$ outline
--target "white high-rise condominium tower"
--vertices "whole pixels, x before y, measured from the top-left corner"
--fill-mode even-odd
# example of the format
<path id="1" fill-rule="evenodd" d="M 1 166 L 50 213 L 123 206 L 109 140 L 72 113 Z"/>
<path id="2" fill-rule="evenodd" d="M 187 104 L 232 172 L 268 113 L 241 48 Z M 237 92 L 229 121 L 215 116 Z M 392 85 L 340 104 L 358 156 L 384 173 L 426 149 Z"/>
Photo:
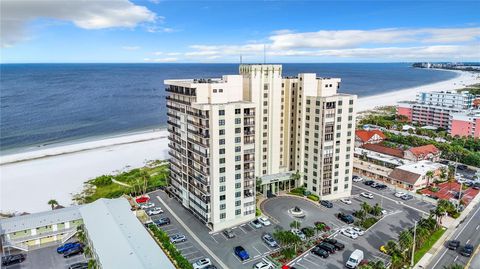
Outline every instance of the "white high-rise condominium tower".
<path id="1" fill-rule="evenodd" d="M 255 217 L 255 199 L 257 187 L 264 195 L 275 194 L 301 186 L 325 200 L 350 196 L 355 120 L 355 108 L 356 96 L 337 93 L 341 79 L 333 78 L 317 78 L 315 74 L 302 74 L 294 78 L 282 78 L 282 65 L 240 65 L 240 75 L 225 76 L 221 79 L 165 80 L 169 94 L 167 98 L 171 174 L 170 179 L 173 194 L 185 207 L 189 209 L 211 229 L 217 231 L 248 221 Z"/>

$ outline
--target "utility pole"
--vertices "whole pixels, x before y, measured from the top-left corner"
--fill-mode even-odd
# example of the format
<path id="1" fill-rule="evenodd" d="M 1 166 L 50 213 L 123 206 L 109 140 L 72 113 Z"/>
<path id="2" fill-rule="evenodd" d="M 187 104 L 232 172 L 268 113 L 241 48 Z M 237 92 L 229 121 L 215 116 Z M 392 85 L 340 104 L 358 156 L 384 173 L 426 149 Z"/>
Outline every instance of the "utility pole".
<path id="1" fill-rule="evenodd" d="M 415 221 L 414 225 L 414 229 L 413 244 L 412 248 L 411 263 L 410 265 L 412 269 L 414 266 L 414 257 L 416 242 L 416 231 L 417 221 Z"/>

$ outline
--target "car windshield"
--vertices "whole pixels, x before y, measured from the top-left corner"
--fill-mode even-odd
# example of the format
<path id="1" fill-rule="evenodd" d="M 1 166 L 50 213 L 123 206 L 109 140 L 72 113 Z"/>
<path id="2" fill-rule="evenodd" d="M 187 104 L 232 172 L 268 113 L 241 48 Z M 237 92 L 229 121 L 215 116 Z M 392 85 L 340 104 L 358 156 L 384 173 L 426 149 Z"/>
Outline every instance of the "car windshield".
<path id="1" fill-rule="evenodd" d="M 353 258 L 349 258 L 349 260 L 347 261 L 355 263 L 357 262 L 357 260 Z"/>

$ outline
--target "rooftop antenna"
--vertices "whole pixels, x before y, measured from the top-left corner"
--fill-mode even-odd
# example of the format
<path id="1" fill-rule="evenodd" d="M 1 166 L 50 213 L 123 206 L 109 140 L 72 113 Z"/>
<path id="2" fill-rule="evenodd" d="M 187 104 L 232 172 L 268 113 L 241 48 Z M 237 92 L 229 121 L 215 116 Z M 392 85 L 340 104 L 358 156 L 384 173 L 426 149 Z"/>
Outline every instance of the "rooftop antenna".
<path id="1" fill-rule="evenodd" d="M 264 64 L 266 64 L 266 44 L 264 44 L 264 58 L 263 56 L 264 60 Z"/>

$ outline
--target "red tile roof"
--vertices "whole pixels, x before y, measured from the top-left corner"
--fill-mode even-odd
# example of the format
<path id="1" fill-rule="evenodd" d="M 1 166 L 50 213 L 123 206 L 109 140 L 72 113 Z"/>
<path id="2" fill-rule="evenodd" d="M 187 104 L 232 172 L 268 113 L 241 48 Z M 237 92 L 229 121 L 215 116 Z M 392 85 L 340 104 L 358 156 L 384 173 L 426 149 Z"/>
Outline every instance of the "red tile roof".
<path id="1" fill-rule="evenodd" d="M 421 175 L 408 171 L 400 169 L 397 167 L 389 174 L 389 178 L 394 180 L 412 185 L 416 185 L 415 184 L 420 177 Z"/>
<path id="2" fill-rule="evenodd" d="M 380 153 L 388 155 L 397 157 L 402 158 L 404 157 L 404 153 L 403 150 L 399 149 L 386 147 L 378 144 L 364 144 L 362 147 L 362 148 Z"/>
<path id="3" fill-rule="evenodd" d="M 430 145 L 427 145 L 416 147 L 411 148 L 407 151 L 409 151 L 414 155 L 418 157 L 428 156 L 426 155 L 431 154 L 433 154 L 434 155 L 440 153 L 440 150 L 433 145 L 432 144 L 428 144 Z"/>
<path id="4" fill-rule="evenodd" d="M 382 139 L 385 139 L 387 137 L 379 130 L 373 130 L 369 131 L 363 130 L 356 130 L 356 132 L 355 133 L 358 138 L 364 142 L 366 142 L 370 140 L 375 134 L 379 135 Z"/>

